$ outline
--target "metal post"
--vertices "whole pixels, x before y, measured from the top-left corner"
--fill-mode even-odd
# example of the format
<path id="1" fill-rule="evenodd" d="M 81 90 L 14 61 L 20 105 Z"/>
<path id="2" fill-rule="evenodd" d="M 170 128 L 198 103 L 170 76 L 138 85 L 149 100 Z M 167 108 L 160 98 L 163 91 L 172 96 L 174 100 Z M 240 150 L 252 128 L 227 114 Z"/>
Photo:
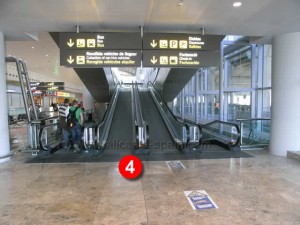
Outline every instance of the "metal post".
<path id="1" fill-rule="evenodd" d="M 224 54 L 223 47 L 223 42 L 221 42 L 220 45 L 220 61 L 219 72 L 220 76 L 219 81 L 219 113 L 219 120 L 223 121 L 224 119 L 224 111 L 223 113 L 224 107 L 224 93 L 223 88 L 224 75 L 223 60 L 224 56 L 222 55 Z"/>
<path id="2" fill-rule="evenodd" d="M 199 72 L 197 71 L 195 79 L 195 122 L 197 123 L 199 122 L 198 118 L 199 108 L 198 100 L 199 94 Z"/>
<path id="3" fill-rule="evenodd" d="M 31 120 L 29 109 L 29 107 L 28 102 L 26 96 L 27 98 L 26 92 L 23 81 L 23 76 L 21 70 L 20 65 L 18 61 L 19 61 L 18 59 L 11 57 L 6 58 L 6 61 L 9 62 L 16 62 L 16 67 L 18 72 L 20 84 L 23 99 L 26 113 L 28 118 L 27 118 L 29 123 Z"/>
<path id="4" fill-rule="evenodd" d="M 181 118 L 183 121 L 185 117 L 184 104 L 184 87 L 181 92 L 181 103 L 180 108 L 181 106 Z"/>
<path id="5" fill-rule="evenodd" d="M 143 36 L 144 32 L 143 26 L 140 26 L 141 40 L 143 40 Z M 143 68 L 143 58 L 141 60 L 141 68 Z M 142 46 L 141 49 L 141 54 L 142 52 L 143 46 L 141 45 Z M 143 57 L 143 53 L 142 56 Z M 142 41 L 142 43 L 143 43 L 143 42 Z"/>
<path id="6" fill-rule="evenodd" d="M 22 73 L 24 74 L 27 86 L 27 88 L 31 104 L 32 104 L 32 109 L 34 113 L 35 120 L 38 120 L 38 116 L 35 105 L 34 106 L 34 101 L 30 86 L 30 82 L 29 79 L 26 65 L 23 61 L 19 61 L 19 62 L 21 65 L 23 69 Z"/>

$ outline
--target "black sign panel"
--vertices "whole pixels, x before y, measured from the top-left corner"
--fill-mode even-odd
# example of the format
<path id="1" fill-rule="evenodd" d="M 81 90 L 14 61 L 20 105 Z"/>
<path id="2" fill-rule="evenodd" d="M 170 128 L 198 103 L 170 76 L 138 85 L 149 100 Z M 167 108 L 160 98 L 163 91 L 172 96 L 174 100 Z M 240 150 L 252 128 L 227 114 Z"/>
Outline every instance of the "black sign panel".
<path id="1" fill-rule="evenodd" d="M 193 51 L 206 50 L 204 51 L 219 50 L 220 48 L 220 43 L 225 36 L 223 35 L 209 35 L 191 34 L 169 33 L 144 33 L 143 38 L 143 49 L 152 50 L 156 49 L 163 50 L 172 50 Z"/>
<path id="2" fill-rule="evenodd" d="M 65 66 L 72 67 L 84 67 L 88 68 L 99 67 L 116 67 L 114 66 L 123 67 L 139 67 L 141 64 L 141 57 L 142 55 L 140 50 L 112 50 L 100 51 L 90 50 L 92 51 L 84 50 L 67 50 L 60 53 L 60 64 Z"/>
<path id="3" fill-rule="evenodd" d="M 61 40 L 59 45 L 62 52 L 65 49 L 82 50 L 80 49 L 99 50 L 116 50 L 133 49 L 138 50 L 136 49 L 141 49 L 141 37 L 140 33 L 123 33 L 120 32 L 116 33 L 60 33 L 59 39 Z"/>
<path id="4" fill-rule="evenodd" d="M 32 87 L 41 86 L 47 87 L 56 86 L 64 86 L 64 82 L 30 82 L 30 86 Z"/>
<path id="5" fill-rule="evenodd" d="M 144 50 L 143 53 L 143 66 L 148 67 L 178 67 L 183 68 L 187 67 L 192 68 L 197 68 L 207 66 L 219 66 L 219 53 L 210 51 L 187 51 L 165 50 Z"/>
<path id="6" fill-rule="evenodd" d="M 64 86 L 54 86 L 48 87 L 38 86 L 33 88 L 35 89 L 33 90 L 44 91 L 51 91 L 64 90 Z"/>

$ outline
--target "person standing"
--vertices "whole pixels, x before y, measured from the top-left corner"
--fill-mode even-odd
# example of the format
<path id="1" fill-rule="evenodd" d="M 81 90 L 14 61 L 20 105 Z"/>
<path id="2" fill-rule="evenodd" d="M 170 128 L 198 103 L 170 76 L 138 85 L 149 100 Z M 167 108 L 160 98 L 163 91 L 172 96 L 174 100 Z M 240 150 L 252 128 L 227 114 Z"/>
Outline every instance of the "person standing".
<path id="1" fill-rule="evenodd" d="M 69 99 L 65 99 L 63 105 L 59 107 L 59 125 L 62 130 L 62 135 L 63 137 L 62 142 L 62 146 L 64 149 L 68 149 L 69 142 L 69 138 L 71 130 L 70 129 L 67 124 L 67 118 L 69 114 Z"/>
<path id="2" fill-rule="evenodd" d="M 73 105 L 69 110 L 70 115 L 73 112 L 75 112 L 75 114 L 76 120 L 72 126 L 71 130 L 72 136 L 72 142 L 75 152 L 80 152 L 79 145 L 81 141 L 81 128 L 84 122 L 83 115 L 81 108 L 78 105 L 78 101 L 76 100 L 73 101 Z"/>

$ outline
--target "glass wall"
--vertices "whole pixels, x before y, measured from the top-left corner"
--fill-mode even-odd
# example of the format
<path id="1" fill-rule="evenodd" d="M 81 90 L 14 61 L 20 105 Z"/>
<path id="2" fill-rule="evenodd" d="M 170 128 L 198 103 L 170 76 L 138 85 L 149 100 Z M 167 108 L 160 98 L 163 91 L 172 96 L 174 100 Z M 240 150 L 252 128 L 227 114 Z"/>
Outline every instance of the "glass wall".
<path id="1" fill-rule="evenodd" d="M 252 87 L 252 45 L 243 45 L 233 52 L 225 56 L 224 57 L 224 107 L 223 120 L 233 122 L 239 119 L 251 118 L 251 97 L 253 96 L 252 92 L 255 90 Z M 228 48 L 233 46 L 229 45 Z"/>
<path id="2" fill-rule="evenodd" d="M 223 66 L 220 72 L 218 67 L 204 68 L 199 68 L 193 77 L 173 101 L 173 110 L 176 116 L 188 120 L 201 124 L 205 124 L 214 120 L 219 120 L 236 123 L 242 128 L 241 138 L 242 146 L 263 144 L 261 145 L 267 145 L 269 141 L 271 106 L 271 61 L 272 49 L 270 45 L 254 45 L 243 42 L 238 42 L 223 41 Z"/>
<path id="3" fill-rule="evenodd" d="M 173 108 L 172 110 L 174 114 L 175 115 L 179 117 L 180 117 L 181 113 L 181 95 L 178 95 L 173 101 Z"/>
<path id="4" fill-rule="evenodd" d="M 220 87 L 220 76 L 219 67 L 199 68 L 191 80 L 186 85 L 174 100 L 172 106 L 174 114 L 182 119 L 186 119 L 200 123 L 206 123 L 215 120 L 220 120 L 233 122 L 237 123 L 238 119 L 263 118 L 269 118 L 271 106 L 271 57 L 272 51 L 271 46 L 267 45 L 254 45 L 246 43 L 240 43 L 223 41 L 224 51 L 223 62 L 223 75 L 222 84 Z M 270 130 L 267 127 L 263 130 Z"/>
<path id="5" fill-rule="evenodd" d="M 225 76 L 227 80 L 226 85 L 227 88 L 237 88 L 241 89 L 246 88 L 251 88 L 251 74 L 252 70 L 251 69 L 252 65 L 251 56 L 251 46 L 247 46 L 240 50 L 224 57 L 225 68 L 224 68 L 226 76 Z"/>

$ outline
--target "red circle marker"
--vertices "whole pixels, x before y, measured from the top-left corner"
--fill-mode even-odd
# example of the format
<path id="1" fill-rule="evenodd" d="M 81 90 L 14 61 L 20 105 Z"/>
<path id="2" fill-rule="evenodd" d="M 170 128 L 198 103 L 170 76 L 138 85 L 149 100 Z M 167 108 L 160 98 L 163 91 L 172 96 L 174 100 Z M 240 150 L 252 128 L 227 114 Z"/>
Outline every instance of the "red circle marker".
<path id="1" fill-rule="evenodd" d="M 134 179 L 138 177 L 141 174 L 142 170 L 142 163 L 139 158 L 133 155 L 126 155 L 128 156 L 124 156 L 120 161 L 118 166 L 120 174 L 124 177 L 128 179 Z"/>

